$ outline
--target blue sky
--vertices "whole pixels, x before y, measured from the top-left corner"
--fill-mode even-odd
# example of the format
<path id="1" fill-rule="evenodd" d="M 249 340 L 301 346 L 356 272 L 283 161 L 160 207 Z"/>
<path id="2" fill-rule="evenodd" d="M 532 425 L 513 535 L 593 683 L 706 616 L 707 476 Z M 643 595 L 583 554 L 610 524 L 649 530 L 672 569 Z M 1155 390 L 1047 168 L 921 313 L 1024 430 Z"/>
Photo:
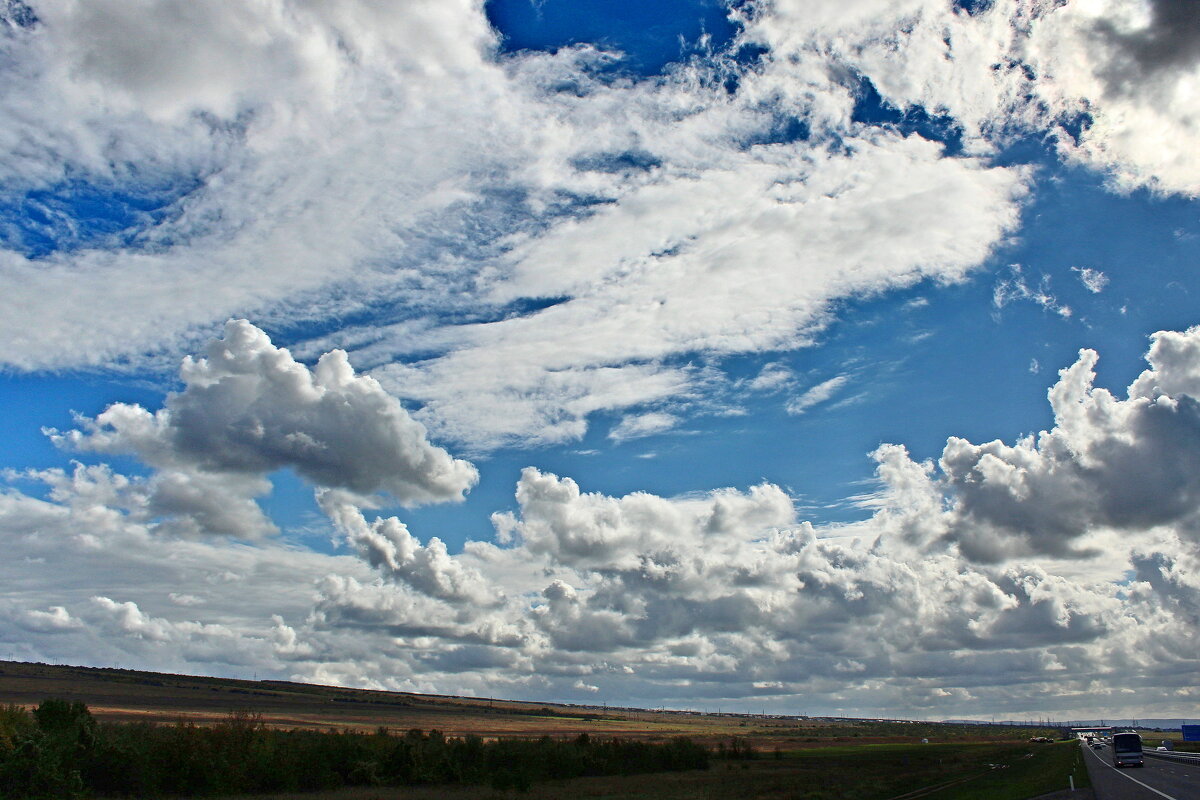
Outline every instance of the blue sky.
<path id="1" fill-rule="evenodd" d="M 1200 243 L 1200 131 L 1190 111 L 1200 84 L 1200 35 L 1177 1 L 748 3 L 433 2 L 383 8 L 353 0 L 276 15 L 262 2 L 233 11 L 164 0 L 90 6 L 13 0 L 0 8 L 0 119 L 0 408 L 0 534 L 12 556 L 0 570 L 0 657 L 556 700 L 933 717 L 1059 712 L 1067 716 L 1181 716 L 1198 701 L 1194 658 L 1166 643 L 1195 637 L 1200 608 L 1197 461 L 1200 336 L 1195 311 Z M 1136 702 L 1111 691 L 1114 675 L 1144 690 Z"/>

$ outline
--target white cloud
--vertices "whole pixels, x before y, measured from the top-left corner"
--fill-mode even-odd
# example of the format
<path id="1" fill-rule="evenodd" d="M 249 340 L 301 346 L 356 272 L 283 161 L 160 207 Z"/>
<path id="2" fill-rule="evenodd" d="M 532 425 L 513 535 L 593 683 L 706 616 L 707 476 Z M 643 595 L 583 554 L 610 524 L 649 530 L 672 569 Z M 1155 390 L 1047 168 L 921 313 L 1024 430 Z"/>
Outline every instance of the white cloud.
<path id="1" fill-rule="evenodd" d="M 1071 270 L 1078 273 L 1080 280 L 1088 291 L 1094 294 L 1102 292 L 1109 282 L 1109 278 L 1101 271 L 1090 268 L 1071 267 Z"/>
<path id="2" fill-rule="evenodd" d="M 1028 301 L 1063 317 L 1070 317 L 1073 313 L 1069 306 L 1060 303 L 1050 291 L 1050 276 L 1043 274 L 1036 287 L 1031 287 L 1025 278 L 1021 264 L 1010 264 L 1008 277 L 997 280 L 993 290 L 993 304 L 996 309 L 1001 309 L 1014 302 Z"/>
<path id="3" fill-rule="evenodd" d="M 1194 9 L 1186 0 L 1146 0 L 1142 2 L 1118 2 L 1114 0 L 1092 0 L 1069 4 L 1046 15 L 1033 27 L 1028 60 L 1043 77 L 1037 84 L 1051 112 L 1062 114 L 1087 113 L 1091 121 L 1076 143 L 1068 137 L 1061 139 L 1064 152 L 1072 158 L 1110 170 L 1116 187 L 1127 190 L 1140 187 L 1195 196 L 1200 192 L 1200 117 L 1195 110 L 1200 84 L 1200 58 L 1195 44 L 1200 37 L 1196 27 Z"/>
<path id="4" fill-rule="evenodd" d="M 142 485 L 97 466 L 21 475 L 52 487 L 45 501 L 10 490 L 0 496 L 0 524 L 9 557 L 0 564 L 7 613 L 0 615 L 0 643 L 39 656 L 225 672 L 252 667 L 264 674 L 410 690 L 581 699 L 597 693 L 647 702 L 729 702 L 757 696 L 827 698 L 828 707 L 920 715 L 990 710 L 1128 708 L 1126 700 L 1094 693 L 1113 674 L 1135 671 L 1161 687 L 1162 698 L 1138 696 L 1140 714 L 1166 712 L 1195 670 L 1196 655 L 1161 645 L 1193 635 L 1200 616 L 1200 585 L 1195 581 L 1200 490 L 1193 486 L 1200 416 L 1200 328 L 1154 336 L 1147 367 L 1123 401 L 1092 385 L 1095 354 L 1085 351 L 1049 392 L 1056 427 L 1011 445 L 950 439 L 938 463 L 917 463 L 898 445 L 877 450 L 879 490 L 865 501 L 874 511 L 861 522 L 818 528 L 797 520 L 791 498 L 770 484 L 671 498 L 636 492 L 619 498 L 583 491 L 574 480 L 527 468 L 516 488 L 517 511 L 494 515 L 498 543 L 472 542 L 453 555 L 434 538 L 423 544 L 395 517 L 368 521 L 350 496 L 324 491 L 321 504 L 359 558 L 300 552 L 270 538 L 250 546 L 219 538 L 192 540 L 160 536 L 129 499 Z"/>
<path id="5" fill-rule="evenodd" d="M 319 490 L 318 502 L 337 528 L 371 565 L 392 579 L 405 582 L 420 592 L 449 601 L 489 604 L 497 600 L 495 592 L 475 569 L 464 568 L 460 562 L 450 557 L 443 542 L 435 536 L 423 547 L 396 516 L 367 523 L 360 510 L 341 493 L 331 490 Z"/>
<path id="6" fill-rule="evenodd" d="M 850 378 L 846 375 L 839 375 L 821 382 L 811 387 L 799 396 L 789 400 L 786 406 L 787 413 L 794 415 L 800 415 L 806 413 L 809 408 L 827 401 L 843 388 Z"/>
<path id="7" fill-rule="evenodd" d="M 1026 174 L 981 161 L 1015 131 L 1042 132 L 1083 111 L 1093 120 L 1077 142 L 1060 136 L 1066 154 L 1110 170 L 1119 185 L 1195 192 L 1197 121 L 1186 114 L 1199 67 L 1176 2 L 993 3 L 973 16 L 942 2 L 777 3 L 746 20 L 741 41 L 762 42 L 771 52 L 753 67 L 699 61 L 657 81 L 605 82 L 591 68 L 608 57 L 587 47 L 501 57 L 478 2 L 423 2 L 385 9 L 355 1 L 198 7 L 172 0 L 89 6 L 46 0 L 33 6 L 40 23 L 14 31 L 3 43 L 20 78 L 10 82 L 0 129 L 6 192 L 67 192 L 62 175 L 107 192 L 158 186 L 174 200 L 160 219 L 142 214 L 131 237 L 81 240 L 66 217 L 54 236 L 69 246 L 40 258 L 4 250 L 0 286 L 12 312 L 0 317 L 0 360 L 24 368 L 145 363 L 194 344 L 227 316 L 248 314 L 280 326 L 383 307 L 393 309 L 362 328 L 327 337 L 373 367 L 390 392 L 421 403 L 421 420 L 439 435 L 483 451 L 514 441 L 579 439 L 594 411 L 618 411 L 698 391 L 698 374 L 663 361 L 697 352 L 744 353 L 806 346 L 840 297 L 908 285 L 920 279 L 959 280 L 1015 227 Z M 889 103 L 945 115 L 963 130 L 967 157 L 945 158 L 941 144 L 850 122 L 857 84 L 850 76 L 868 77 Z M 759 143 L 783 116 L 807 125 L 809 140 Z M 482 307 L 495 311 L 496 321 L 459 325 L 438 322 L 440 313 Z M 562 300 L 541 311 L 512 315 L 508 302 Z M 738 92 L 729 96 L 712 70 L 739 69 Z M 646 169 L 603 167 L 631 151 L 642 154 Z M 1136 76 L 1147 91 L 1124 92 L 1120 76 Z M 1016 296 L 1049 300 L 1039 287 Z M 566 205 L 563 197 L 604 199 Z"/>
<path id="8" fill-rule="evenodd" d="M 72 616 L 63 606 L 51 606 L 47 612 L 39 609 L 29 609 L 17 615 L 16 620 L 17 624 L 29 631 L 39 633 L 45 633 L 74 630 L 82 626 L 81 621 Z"/>
<path id="9" fill-rule="evenodd" d="M 513 250 L 514 276 L 497 284 L 507 300 L 526 294 L 571 297 L 535 314 L 453 331 L 449 354 L 418 364 L 391 364 L 374 372 L 389 390 L 422 404 L 421 418 L 440 436 L 490 448 L 517 438 L 554 441 L 582 436 L 591 410 L 632 406 L 698 390 L 702 374 L 662 364 L 665 359 L 699 350 L 721 354 L 792 348 L 811 343 L 811 334 L 828 320 L 828 303 L 842 295 L 908 285 L 925 277 L 958 280 L 979 263 L 1014 221 L 1023 185 L 1020 171 L 987 168 L 969 159 L 941 159 L 938 145 L 881 133 L 843 142 L 849 152 L 832 156 L 801 143 L 728 156 L 741 163 L 695 175 L 665 176 L 635 188 L 621 201 L 579 220 L 567 222 Z"/>
<path id="10" fill-rule="evenodd" d="M 679 418 L 675 415 L 663 412 L 648 412 L 646 413 L 626 416 L 609 432 L 609 438 L 618 442 L 649 436 L 671 430 L 678 424 Z"/>
<path id="11" fill-rule="evenodd" d="M 903 469 L 916 476 L 908 485 L 924 492 L 946 492 L 950 503 L 946 511 L 927 516 L 920 524 L 927 536 L 952 542 L 970 557 L 988 561 L 1033 554 L 1076 558 L 1101 545 L 1095 535 L 1104 530 L 1119 531 L 1133 541 L 1163 527 L 1194 543 L 1200 528 L 1200 484 L 1195 479 L 1200 439 L 1200 404 L 1195 393 L 1200 387 L 1200 328 L 1155 334 L 1147 356 L 1150 366 L 1130 387 L 1125 401 L 1094 385 L 1097 353 L 1083 349 L 1076 363 L 1062 370 L 1049 395 L 1056 426 L 1010 445 L 997 441 L 976 445 L 954 436 L 949 440 L 937 464 L 941 476 L 933 477 L 931 464 L 919 475 L 911 463 Z M 878 455 L 882 462 L 908 457 L 887 450 Z"/>
<path id="12" fill-rule="evenodd" d="M 1160 332 L 1125 400 L 1094 386 L 1095 353 L 1085 350 L 1050 392 L 1055 427 L 1012 444 L 950 439 L 936 465 L 884 445 L 868 519 L 823 529 L 798 521 L 789 495 L 772 484 L 672 498 L 587 492 L 575 480 L 529 468 L 517 484 L 517 511 L 496 514 L 497 542 L 470 542 L 457 554 L 394 517 L 366 519 L 367 495 L 385 491 L 407 505 L 457 499 L 476 482 L 475 468 L 431 443 L 427 430 L 480 451 L 510 443 L 581 439 L 595 412 L 626 414 L 617 438 L 675 426 L 674 410 L 720 383 L 705 358 L 811 346 L 840 298 L 966 278 L 1015 230 L 1031 172 L 988 162 L 1011 137 L 1057 130 L 1063 157 L 1110 172 L 1114 186 L 1196 195 L 1200 183 L 1194 39 L 1177 2 L 995 2 L 972 16 L 945 2 L 777 2 L 760 9 L 741 38 L 770 48 L 758 64 L 738 68 L 735 94 L 712 78 L 731 65 L 697 62 L 654 81 L 601 80 L 592 67 L 608 58 L 588 46 L 501 58 L 479 2 L 430 0 L 387 7 L 352 0 L 198 5 L 169 0 L 84 4 L 47 0 L 34 4 L 39 24 L 0 36 L 0 190 L 5 198 L 49 195 L 44 230 L 61 247 L 40 256 L 18 238 L 0 254 L 0 361 L 17 369 L 163 367 L 235 315 L 284 331 L 335 330 L 297 344 L 310 369 L 242 321 L 181 370 L 183 386 L 158 412 L 120 402 L 55 439 L 93 454 L 135 454 L 152 472 L 129 477 L 102 463 L 8 475 L 41 483 L 46 496 L 0 492 L 1 645 L 16 656 L 215 672 L 249 666 L 277 676 L 403 689 L 530 697 L 745 698 L 766 692 L 900 714 L 946 709 L 1130 706 L 1105 694 L 1111 674 L 1139 673 L 1173 699 L 1137 701 L 1142 715 L 1193 689 L 1196 655 L 1167 644 L 1196 636 L 1200 332 Z M 322 488 L 322 506 L 355 556 L 323 556 L 283 542 L 257 504 L 277 468 L 290 468 Z M 899 109 L 919 105 L 962 131 L 963 154 L 917 136 L 851 122 L 859 76 Z M 74 218 L 74 191 L 162 196 L 162 215 L 139 213 L 124 234 L 95 236 Z M 1067 315 L 1048 287 L 1015 270 L 996 285 L 995 306 L 1026 300 Z M 790 389 L 795 377 L 775 365 L 744 385 L 754 392 Z M 839 374 L 792 402 L 794 412 L 831 398 L 849 379 Z M 808 139 L 773 141 L 781 117 L 808 128 Z M 633 151 L 646 168 L 618 166 Z M 1089 290 L 1104 276 L 1080 269 Z M 363 325 L 336 329 L 350 313 Z"/>
<path id="13" fill-rule="evenodd" d="M 6 193 L 40 189 L 72 198 L 73 186 L 167 196 L 166 216 L 137 220 L 134 239 L 87 240 L 54 230 L 67 249 L 36 259 L 5 250 L 3 293 L 14 302 L 3 323 L 8 341 L 0 358 L 25 366 L 107 363 L 167 347 L 187 346 L 229 316 L 273 310 L 289 321 L 326 312 L 332 301 L 323 287 L 354 285 L 352 305 L 368 300 L 380 281 L 395 287 L 391 267 L 426 258 L 419 241 L 431 218 L 472 202 L 483 183 L 502 183 L 501 144 L 519 170 L 526 139 L 540 137 L 519 87 L 512 87 L 491 54 L 495 39 L 478 4 L 468 1 L 408 3 L 391 9 L 368 3 L 251 2 L 232 7 L 161 0 L 87 5 L 48 0 L 34 4 L 40 24 L 5 37 L 6 65 L 21 65 L 7 84 L 0 127 Z M 47 318 L 60 323 L 31 336 L 29 326 Z"/>
<path id="14" fill-rule="evenodd" d="M 168 397 L 163 409 L 153 413 L 139 406 L 116 402 L 94 419 L 80 418 L 82 429 L 50 434 L 59 446 L 107 454 L 132 453 L 161 471 L 150 481 L 149 511 L 183 519 L 199 531 L 238 533 L 267 527 L 252 498 L 267 491 L 266 473 L 288 466 L 313 483 L 366 495 L 386 491 L 404 505 L 457 500 L 478 480 L 476 468 L 428 442 L 425 429 L 370 377 L 356 375 L 342 351 L 324 354 L 312 370 L 295 361 L 287 350 L 275 347 L 263 332 L 244 320 L 227 322 L 224 338 L 209 344 L 206 359 L 185 358 L 180 373 L 185 389 Z"/>
<path id="15" fill-rule="evenodd" d="M 370 308 L 393 309 L 361 330 L 337 333 L 309 348 L 350 347 L 393 393 L 421 403 L 421 418 L 435 433 L 484 450 L 515 440 L 561 441 L 581 437 L 594 411 L 617 411 L 696 392 L 699 375 L 663 361 L 697 352 L 739 353 L 804 346 L 828 319 L 830 301 L 849 294 L 884 290 L 928 278 L 959 280 L 1015 225 L 1026 175 L 966 158 L 944 159 L 938 144 L 848 125 L 852 88 L 832 79 L 823 59 L 810 52 L 797 65 L 775 58 L 745 72 L 732 98 L 711 78 L 728 64 L 697 63 L 658 81 L 605 83 L 590 68 L 605 57 L 588 48 L 498 58 L 481 7 L 470 2 L 420 3 L 383 11 L 363 2 L 252 4 L 234 10 L 146 0 L 109 12 L 46 0 L 40 24 L 6 44 L 28 73 L 6 101 L 22 108 L 7 128 L 14 191 L 54 188 L 64 160 L 87 182 L 119 191 L 152 165 L 156 181 L 182 193 L 163 218 L 138 222 L 132 239 L 84 241 L 38 258 L 7 250 L 0 285 L 14 312 L 0 318 L 0 360 L 24 368 L 113 363 L 137 366 L 194 344 L 225 317 L 247 315 L 281 327 Z M 810 141 L 751 144 L 778 126 L 781 113 L 804 121 L 814 133 Z M 145 68 L 176 33 L 172 19 L 188 20 L 188 39 L 163 69 Z M 464 325 L 438 323 L 440 313 L 493 308 L 498 321 Z M 633 151 L 646 154 L 648 169 L 610 170 L 591 166 Z M 511 315 L 508 302 L 564 298 L 539 312 Z M 20 144 L 45 140 L 50 130 L 67 138 L 51 150 Z M 606 201 L 563 205 L 563 196 Z"/>
<path id="16" fill-rule="evenodd" d="M 794 380 L 794 374 L 787 366 L 773 362 L 763 366 L 758 375 L 753 378 L 747 385 L 751 390 L 763 392 L 772 392 L 781 390 L 791 384 Z"/>
<path id="17" fill-rule="evenodd" d="M 794 514 L 790 499 L 777 487 L 766 485 L 753 488 L 748 495 L 726 490 L 700 500 L 670 501 L 640 492 L 619 499 L 581 492 L 575 481 L 529 469 L 524 470 L 515 495 L 521 507 L 521 519 L 505 513 L 493 516 L 496 526 L 508 534 L 515 534 L 530 552 L 551 555 L 556 561 L 580 567 L 592 564 L 636 568 L 646 563 L 642 559 L 660 550 L 669 554 L 674 538 L 711 537 L 714 544 L 724 536 L 759 535 L 771 527 L 789 524 Z"/>

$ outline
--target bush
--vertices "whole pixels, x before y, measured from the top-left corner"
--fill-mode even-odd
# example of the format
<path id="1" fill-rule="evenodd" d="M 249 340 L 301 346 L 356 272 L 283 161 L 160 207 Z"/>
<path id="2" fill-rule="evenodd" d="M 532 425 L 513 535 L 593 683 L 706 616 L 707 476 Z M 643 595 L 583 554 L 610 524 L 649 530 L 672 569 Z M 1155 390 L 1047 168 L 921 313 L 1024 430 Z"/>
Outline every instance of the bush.
<path id="1" fill-rule="evenodd" d="M 96 759 L 98 726 L 84 703 L 49 698 L 31 713 L 16 706 L 6 706 L 0 714 L 0 796 L 24 798 L 67 798 L 80 796 L 84 787 L 82 773 Z"/>

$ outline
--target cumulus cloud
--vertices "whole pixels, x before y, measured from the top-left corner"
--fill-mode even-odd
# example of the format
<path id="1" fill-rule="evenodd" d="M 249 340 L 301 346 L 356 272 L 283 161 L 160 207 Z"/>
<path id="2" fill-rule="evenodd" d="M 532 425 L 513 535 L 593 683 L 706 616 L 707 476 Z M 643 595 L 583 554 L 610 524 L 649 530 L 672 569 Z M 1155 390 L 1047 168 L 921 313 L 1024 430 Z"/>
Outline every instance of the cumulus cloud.
<path id="1" fill-rule="evenodd" d="M 26 610 L 18 615 L 16 619 L 17 624 L 29 631 L 39 633 L 47 633 L 74 630 L 82 626 L 81 621 L 72 616 L 63 606 L 51 606 L 48 611 L 37 609 Z"/>
<path id="2" fill-rule="evenodd" d="M 877 450 L 878 490 L 861 500 L 872 512 L 862 521 L 820 527 L 798 520 L 792 498 L 772 484 L 669 498 L 638 492 L 618 497 L 583 490 L 574 479 L 527 468 L 516 486 L 516 510 L 494 514 L 495 542 L 469 542 L 452 554 L 435 538 L 423 544 L 395 517 L 367 519 L 353 494 L 323 489 L 320 503 L 357 558 L 301 552 L 268 540 L 249 546 L 214 538 L 182 540 L 159 537 L 128 496 L 141 485 L 96 466 L 21 475 L 53 487 L 45 500 L 10 491 L 0 495 L 0 526 L 10 558 L 0 562 L 0 580 L 8 589 L 0 638 L 48 654 L 94 652 L 106 659 L 136 656 L 161 665 L 251 665 L 269 674 L 397 689 L 578 699 L 595 695 L 687 703 L 820 695 L 828 708 L 919 714 L 1056 704 L 1065 712 L 1123 700 L 1095 695 L 1110 671 L 1135 672 L 1184 693 L 1196 656 L 1160 644 L 1193 635 L 1200 606 L 1196 575 L 1200 414 L 1200 328 L 1155 334 L 1146 367 L 1122 400 L 1094 385 L 1095 354 L 1085 350 L 1049 391 L 1055 427 L 1010 445 L 950 438 L 938 462 L 916 462 L 898 444 Z M 151 565 L 166 565 L 151 579 L 133 580 Z M 69 585 L 49 578 L 67 571 Z"/>
<path id="3" fill-rule="evenodd" d="M 448 555 L 445 544 L 435 536 L 423 547 L 397 517 L 380 518 L 369 524 L 360 511 L 342 494 L 332 490 L 321 490 L 318 494 L 318 502 L 337 528 L 371 565 L 391 579 L 405 582 L 420 592 L 449 601 L 485 604 L 495 601 L 495 593 L 478 571 L 463 567 L 461 563 Z"/>
<path id="4" fill-rule="evenodd" d="M 206 358 L 185 358 L 179 374 L 186 388 L 169 396 L 163 408 L 153 413 L 137 405 L 115 403 L 94 419 L 80 418 L 82 428 L 50 435 L 59 446 L 98 453 L 132 453 L 161 471 L 153 478 L 148 504 L 152 511 L 187 519 L 199 529 L 228 534 L 263 526 L 253 496 L 267 492 L 266 473 L 288 466 L 313 483 L 365 495 L 386 491 L 404 505 L 457 500 L 478 480 L 476 468 L 428 442 L 425 430 L 372 377 L 356 375 L 343 351 L 326 353 L 311 371 L 247 321 L 227 322 L 224 338 L 209 344 Z"/>
<path id="5" fill-rule="evenodd" d="M 951 436 L 938 461 L 936 476 L 930 464 L 918 470 L 901 451 L 881 450 L 877 458 L 912 477 L 904 492 L 944 493 L 949 509 L 933 514 L 915 528 L 930 537 L 952 542 L 973 560 L 994 561 L 1029 554 L 1080 557 L 1096 546 L 1098 533 L 1107 529 L 1137 536 L 1164 527 L 1193 542 L 1200 541 L 1200 485 L 1196 481 L 1200 435 L 1200 404 L 1195 377 L 1200 349 L 1200 327 L 1185 331 L 1156 333 L 1146 359 L 1150 365 L 1130 387 L 1124 401 L 1094 384 L 1097 352 L 1083 349 L 1074 365 L 1064 368 L 1048 394 L 1056 426 L 1008 445 L 998 440 L 978 445 Z"/>
<path id="6" fill-rule="evenodd" d="M 1140 187 L 1195 196 L 1200 192 L 1200 163 L 1196 156 L 1200 124 L 1193 100 L 1200 85 L 1200 61 L 1194 12 L 1185 1 L 1151 0 L 1144 2 L 1116 2 L 1112 0 L 1094 0 L 1071 4 L 1046 14 L 1033 26 L 1028 60 L 1041 76 L 1036 85 L 1050 110 L 1063 116 L 1084 115 L 1085 127 L 1075 136 L 1061 137 L 1063 152 L 1071 158 L 1109 170 L 1115 186 L 1127 190 Z"/>
<path id="7" fill-rule="evenodd" d="M 518 483 L 516 496 L 521 508 L 521 517 L 502 513 L 493 516 L 494 523 L 506 538 L 516 536 L 531 553 L 551 555 L 558 562 L 580 567 L 596 564 L 653 570 L 655 552 L 672 561 L 672 539 L 678 537 L 684 540 L 699 536 L 729 543 L 728 538 L 760 535 L 771 527 L 788 524 L 795 516 L 790 498 L 777 487 L 765 484 L 744 493 L 723 490 L 707 498 L 672 502 L 646 493 L 635 493 L 620 499 L 582 492 L 575 481 L 527 468 Z"/>
<path id="8" fill-rule="evenodd" d="M 153 525 L 136 517 L 113 487 L 123 484 L 110 471 L 93 469 L 74 478 L 49 472 L 24 474 L 21 479 L 48 481 L 50 493 L 45 501 L 11 490 L 0 493 L 0 531 L 6 554 L 0 572 L 5 591 L 0 604 L 0 645 L 7 657 L 100 665 L 137 663 L 148 668 L 175 671 L 186 669 L 219 674 L 236 664 L 281 668 L 283 664 L 272 652 L 266 633 L 270 610 L 294 620 L 303 620 L 312 606 L 312 582 L 329 568 L 354 575 L 357 560 L 302 553 L 282 546 L 260 551 L 222 539 L 182 540 L 157 535 Z"/>
<path id="9" fill-rule="evenodd" d="M 1094 32 L 1111 47 L 1109 66 L 1103 75 L 1115 91 L 1131 93 L 1147 79 L 1152 79 L 1160 72 L 1180 68 L 1188 68 L 1200 63 L 1200 24 L 1191 5 L 1185 0 L 1150 0 L 1133 15 L 1095 20 L 1093 27 Z"/>

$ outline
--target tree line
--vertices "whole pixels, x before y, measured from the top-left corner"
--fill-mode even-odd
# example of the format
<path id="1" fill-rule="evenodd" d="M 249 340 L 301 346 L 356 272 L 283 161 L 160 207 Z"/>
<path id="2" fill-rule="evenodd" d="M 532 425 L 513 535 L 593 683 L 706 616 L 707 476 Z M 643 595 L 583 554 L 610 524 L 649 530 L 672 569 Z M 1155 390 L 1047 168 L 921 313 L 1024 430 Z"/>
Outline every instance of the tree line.
<path id="1" fill-rule="evenodd" d="M 437 730 L 397 733 L 381 727 L 375 733 L 268 729 L 257 714 L 236 711 L 214 725 L 97 722 L 84 703 L 50 698 L 31 711 L 19 706 L 0 706 L 0 798 L 144 797 L 328 790 L 340 787 L 461 783 L 489 785 L 497 789 L 525 789 L 537 781 L 599 775 L 631 774 L 708 768 L 709 752 L 705 747 L 682 737 L 659 743 L 581 735 L 574 738 L 509 738 L 487 741 L 477 736 L 447 737 Z"/>

